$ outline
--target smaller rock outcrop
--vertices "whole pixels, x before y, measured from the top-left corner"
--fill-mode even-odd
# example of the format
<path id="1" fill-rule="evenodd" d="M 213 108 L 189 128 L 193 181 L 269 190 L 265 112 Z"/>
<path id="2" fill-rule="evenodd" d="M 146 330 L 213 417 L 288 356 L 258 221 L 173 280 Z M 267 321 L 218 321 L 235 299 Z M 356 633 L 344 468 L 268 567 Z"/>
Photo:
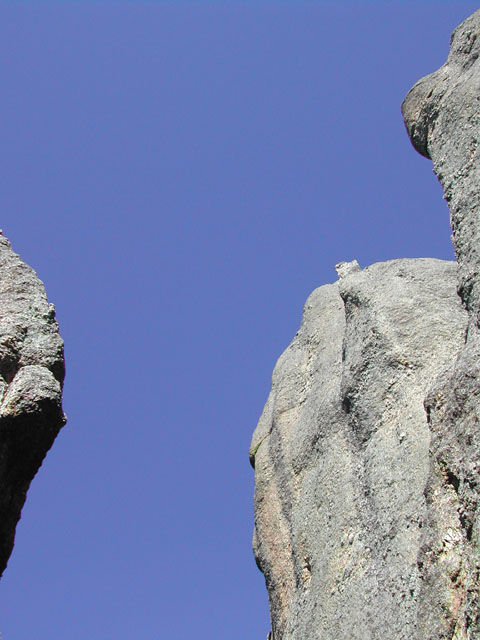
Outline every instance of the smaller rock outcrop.
<path id="1" fill-rule="evenodd" d="M 402 105 L 402 111 L 406 127 L 413 145 L 418 152 L 433 160 L 434 170 L 443 188 L 449 206 L 454 246 L 458 262 L 459 292 L 467 308 L 477 316 L 480 308 L 480 229 L 479 148 L 480 96 L 479 92 L 480 70 L 480 9 L 458 26 L 452 34 L 450 52 L 446 62 L 440 69 L 418 81 L 407 95 Z"/>
<path id="2" fill-rule="evenodd" d="M 62 408 L 62 388 L 65 371 L 62 339 L 59 335 L 54 306 L 48 302 L 44 287 L 33 270 L 14 253 L 7 239 L 0 235 L 0 576 L 3 572 L 14 545 L 15 530 L 31 482 L 59 431 L 66 421 Z"/>

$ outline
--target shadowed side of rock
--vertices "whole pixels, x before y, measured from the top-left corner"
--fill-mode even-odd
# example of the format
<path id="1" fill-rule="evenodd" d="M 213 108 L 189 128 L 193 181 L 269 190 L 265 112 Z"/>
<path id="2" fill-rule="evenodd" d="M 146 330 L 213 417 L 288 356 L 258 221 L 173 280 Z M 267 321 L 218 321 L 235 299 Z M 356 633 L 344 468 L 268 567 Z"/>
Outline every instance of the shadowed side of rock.
<path id="1" fill-rule="evenodd" d="M 420 584 L 418 561 L 426 512 L 424 492 L 429 474 L 428 453 L 430 435 L 423 400 L 437 374 L 450 365 L 463 342 L 467 318 L 456 293 L 456 264 L 430 259 L 381 262 L 361 271 L 356 264 L 339 266 L 340 282 L 317 289 L 307 301 L 301 328 L 275 368 L 270 396 L 252 441 L 251 455 L 255 468 L 255 519 L 254 548 L 258 563 L 265 575 L 270 601 L 273 637 L 278 640 L 359 638 L 410 639 L 417 636 Z"/>
<path id="2" fill-rule="evenodd" d="M 458 261 L 458 292 L 469 314 L 468 330 L 465 342 L 454 363 L 441 377 L 425 399 L 432 436 L 430 451 L 431 472 L 427 490 L 428 514 L 419 562 L 422 576 L 424 616 L 423 637 L 448 638 L 480 638 L 480 524 L 479 503 L 480 475 L 480 344 L 479 325 L 480 291 L 480 159 L 478 150 L 480 138 L 480 9 L 462 23 L 452 34 L 449 58 L 440 69 L 418 81 L 408 94 L 402 106 L 406 127 L 415 148 L 433 161 L 434 170 L 442 186 L 449 206 L 454 245 Z M 438 610 L 444 611 L 442 616 L 435 615 Z"/>
<path id="3" fill-rule="evenodd" d="M 480 218 L 478 214 L 480 201 L 479 176 L 480 108 L 480 9 L 454 30 L 451 39 L 450 52 L 446 63 L 435 72 L 419 80 L 409 92 L 402 105 L 404 120 L 413 145 L 421 154 L 433 160 L 434 170 L 444 190 L 445 198 L 449 206 L 454 245 L 458 262 L 459 292 L 465 304 L 472 314 L 477 316 L 480 305 Z"/>
<path id="4" fill-rule="evenodd" d="M 15 531 L 30 484 L 59 431 L 66 421 L 62 409 L 62 388 L 65 371 L 62 340 L 59 334 L 53 305 L 48 303 L 44 287 L 32 269 L 28 266 L 13 252 L 7 239 L 0 235 L 0 575 L 4 571 L 13 548 Z"/>

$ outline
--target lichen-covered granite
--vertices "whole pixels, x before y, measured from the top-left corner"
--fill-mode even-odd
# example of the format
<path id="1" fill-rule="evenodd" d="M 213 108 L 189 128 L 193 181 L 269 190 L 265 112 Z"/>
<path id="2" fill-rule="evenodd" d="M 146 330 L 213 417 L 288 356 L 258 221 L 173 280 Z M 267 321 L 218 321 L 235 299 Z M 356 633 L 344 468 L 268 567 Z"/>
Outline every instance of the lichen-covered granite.
<path id="1" fill-rule="evenodd" d="M 15 530 L 31 482 L 60 429 L 66 423 L 62 407 L 62 387 L 65 372 L 63 350 L 63 341 L 59 335 L 54 306 L 48 302 L 44 287 L 33 270 L 14 253 L 7 239 L 0 234 L 0 576 L 3 572 L 14 545 Z"/>
<path id="2" fill-rule="evenodd" d="M 480 640 L 480 525 L 479 502 L 480 474 L 480 167 L 478 149 L 480 130 L 480 9 L 454 31 L 447 64 L 417 83 L 401 105 L 406 126 L 415 149 L 432 160 L 450 208 L 453 238 L 458 264 L 431 259 L 396 260 L 360 269 L 356 262 L 338 265 L 339 282 L 316 289 L 307 301 L 300 330 L 278 362 L 273 375 L 272 390 L 253 437 L 250 457 L 255 469 L 255 514 L 254 551 L 269 592 L 273 640 Z"/>

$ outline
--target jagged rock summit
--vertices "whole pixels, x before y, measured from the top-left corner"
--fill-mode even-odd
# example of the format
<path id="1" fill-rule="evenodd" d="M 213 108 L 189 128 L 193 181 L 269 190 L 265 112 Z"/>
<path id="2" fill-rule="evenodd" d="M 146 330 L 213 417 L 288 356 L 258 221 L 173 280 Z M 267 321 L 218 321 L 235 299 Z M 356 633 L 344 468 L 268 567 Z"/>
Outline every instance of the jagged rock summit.
<path id="1" fill-rule="evenodd" d="M 338 282 L 318 288 L 307 300 L 300 330 L 275 367 L 270 394 L 252 440 L 250 459 L 255 468 L 255 509 L 254 552 L 268 589 L 273 640 L 463 640 L 480 638 L 480 523 L 479 514 L 480 462 L 480 340 L 479 331 L 480 287 L 480 234 L 478 141 L 480 118 L 480 9 L 454 31 L 449 58 L 440 70 L 416 83 L 402 105 L 407 130 L 417 151 L 432 159 L 450 207 L 453 236 L 458 264 L 434 259 L 393 260 L 361 269 L 356 262 L 337 264 Z"/>
<path id="2" fill-rule="evenodd" d="M 54 306 L 48 302 L 44 287 L 33 270 L 14 253 L 7 239 L 0 234 L 0 488 L 0 576 L 3 572 L 14 545 L 15 529 L 31 482 L 60 429 L 66 421 L 62 408 L 62 388 L 65 371 L 63 349 L 63 341 L 59 335 Z"/>

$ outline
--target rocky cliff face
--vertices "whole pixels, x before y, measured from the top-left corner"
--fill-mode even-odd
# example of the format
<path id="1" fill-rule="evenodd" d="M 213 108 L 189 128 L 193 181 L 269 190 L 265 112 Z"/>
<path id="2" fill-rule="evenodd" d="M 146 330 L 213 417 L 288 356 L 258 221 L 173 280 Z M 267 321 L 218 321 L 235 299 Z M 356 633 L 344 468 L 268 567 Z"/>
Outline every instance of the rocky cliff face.
<path id="1" fill-rule="evenodd" d="M 63 342 L 58 332 L 54 306 L 48 303 L 44 287 L 33 270 L 21 261 L 18 255 L 14 253 L 7 239 L 0 235 L 0 488 L 0 576 L 4 570 L 13 547 L 15 531 L 30 483 L 37 471 L 65 420 L 61 403 L 64 372 Z"/>
<path id="2" fill-rule="evenodd" d="M 439 70 L 419 81 L 408 94 L 402 106 L 405 122 L 413 144 L 418 151 L 433 160 L 434 170 L 442 185 L 450 210 L 453 240 L 458 262 L 458 292 L 469 315 L 468 329 L 465 342 L 454 363 L 433 386 L 425 401 L 432 437 L 430 452 L 430 476 L 426 491 L 429 510 L 421 557 L 423 584 L 422 602 L 424 606 L 422 631 L 436 637 L 480 638 L 480 593 L 479 586 L 480 564 L 480 522 L 478 512 L 480 480 L 480 435 L 479 428 L 480 406 L 480 347 L 479 324 L 480 294 L 480 188 L 479 162 L 480 86 L 480 11 L 477 11 L 453 32 L 448 60 Z M 442 541 L 450 531 L 455 532 L 449 549 Z M 442 618 L 434 614 L 440 609 L 444 612 Z"/>
<path id="3" fill-rule="evenodd" d="M 250 456 L 255 469 L 255 514 L 254 551 L 269 592 L 273 640 L 348 639 L 480 639 L 480 519 L 478 511 L 480 480 L 480 346 L 479 323 L 480 297 L 480 241 L 478 132 L 480 121 L 480 14 L 479 10 L 454 31 L 448 62 L 438 71 L 416 83 L 402 106 L 407 130 L 417 151 L 431 158 L 449 204 L 457 264 L 430 259 L 396 260 L 361 269 L 355 262 L 338 265 L 339 282 L 318 288 L 306 302 L 302 326 L 275 368 L 271 392 L 253 438 Z"/>

